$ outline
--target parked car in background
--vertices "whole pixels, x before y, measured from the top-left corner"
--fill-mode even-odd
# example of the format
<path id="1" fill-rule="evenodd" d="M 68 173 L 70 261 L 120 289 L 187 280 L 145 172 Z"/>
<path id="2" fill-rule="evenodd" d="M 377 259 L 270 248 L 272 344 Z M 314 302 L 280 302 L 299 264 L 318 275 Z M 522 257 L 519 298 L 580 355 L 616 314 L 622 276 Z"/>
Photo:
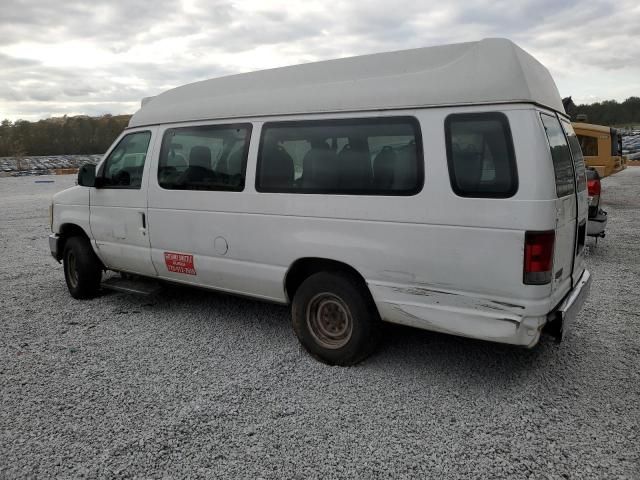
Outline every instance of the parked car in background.
<path id="1" fill-rule="evenodd" d="M 607 212 L 600 208 L 601 190 L 601 181 L 600 176 L 596 169 L 592 168 L 587 168 L 586 172 L 589 201 L 587 232 L 588 236 L 599 238 L 600 237 L 605 237 L 605 231 L 608 217 L 607 216 Z"/>

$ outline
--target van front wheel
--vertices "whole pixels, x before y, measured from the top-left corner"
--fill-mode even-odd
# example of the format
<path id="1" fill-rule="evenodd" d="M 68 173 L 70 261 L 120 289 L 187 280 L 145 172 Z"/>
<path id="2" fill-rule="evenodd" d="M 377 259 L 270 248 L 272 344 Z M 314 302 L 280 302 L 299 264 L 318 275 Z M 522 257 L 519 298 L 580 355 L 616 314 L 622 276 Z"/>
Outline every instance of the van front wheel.
<path id="1" fill-rule="evenodd" d="M 292 305 L 292 318 L 294 332 L 305 349 L 316 358 L 330 365 L 354 365 L 369 356 L 376 347 L 379 335 L 380 321 L 377 311 L 366 288 L 356 279 L 351 276 L 338 273 L 321 272 L 308 277 L 297 290 Z"/>
<path id="2" fill-rule="evenodd" d="M 95 254 L 88 241 L 81 237 L 76 236 L 68 239 L 65 243 L 63 259 L 64 274 L 67 286 L 71 296 L 77 299 L 86 299 L 94 297 L 97 293 L 99 289 L 102 275 L 102 267 L 100 261 Z"/>

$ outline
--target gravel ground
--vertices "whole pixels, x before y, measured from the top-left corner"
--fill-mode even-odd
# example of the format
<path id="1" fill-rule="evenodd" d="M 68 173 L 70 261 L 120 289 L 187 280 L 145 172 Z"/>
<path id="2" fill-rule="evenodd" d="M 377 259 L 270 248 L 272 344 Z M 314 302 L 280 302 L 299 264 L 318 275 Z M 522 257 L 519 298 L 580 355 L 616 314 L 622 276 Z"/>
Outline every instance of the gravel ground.
<path id="1" fill-rule="evenodd" d="M 633 167 L 603 181 L 604 201 L 610 217 L 607 236 L 595 248 L 591 239 L 588 263 L 595 277 L 592 294 L 566 342 L 558 346 L 548 338 L 532 351 L 389 325 L 384 345 L 376 355 L 355 368 L 326 367 L 304 354 L 293 335 L 287 308 L 187 288 L 172 288 L 149 298 L 109 292 L 92 301 L 73 301 L 67 292 L 61 267 L 49 256 L 47 207 L 52 193 L 73 184 L 73 177 L 39 177 L 56 181 L 52 184 L 36 184 L 33 178 L 0 178 L 0 419 L 0 477 L 124 477 L 319 478 L 640 478 L 640 360 L 640 266 L 638 252 L 640 237 L 640 167 Z"/>

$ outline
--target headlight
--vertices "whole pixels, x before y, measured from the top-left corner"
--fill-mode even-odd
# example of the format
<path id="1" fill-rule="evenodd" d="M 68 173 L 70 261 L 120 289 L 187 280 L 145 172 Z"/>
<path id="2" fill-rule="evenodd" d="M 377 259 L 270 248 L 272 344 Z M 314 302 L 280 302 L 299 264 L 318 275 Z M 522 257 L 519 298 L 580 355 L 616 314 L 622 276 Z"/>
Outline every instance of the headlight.
<path id="1" fill-rule="evenodd" d="M 53 233 L 53 203 L 51 203 L 49 207 L 49 213 L 50 229 Z"/>

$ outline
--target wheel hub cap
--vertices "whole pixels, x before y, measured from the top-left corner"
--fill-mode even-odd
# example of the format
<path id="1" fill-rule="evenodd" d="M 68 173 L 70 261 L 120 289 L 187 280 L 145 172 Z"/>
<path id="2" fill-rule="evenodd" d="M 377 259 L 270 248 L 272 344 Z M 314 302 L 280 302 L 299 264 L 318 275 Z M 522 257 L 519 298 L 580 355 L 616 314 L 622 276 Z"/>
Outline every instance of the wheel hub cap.
<path id="1" fill-rule="evenodd" d="M 309 329 L 314 338 L 319 344 L 325 348 L 334 349 L 340 348 L 347 344 L 351 337 L 353 326 L 353 321 L 349 310 L 346 304 L 338 297 L 330 293 L 322 293 L 317 295 L 309 302 L 306 316 Z"/>

